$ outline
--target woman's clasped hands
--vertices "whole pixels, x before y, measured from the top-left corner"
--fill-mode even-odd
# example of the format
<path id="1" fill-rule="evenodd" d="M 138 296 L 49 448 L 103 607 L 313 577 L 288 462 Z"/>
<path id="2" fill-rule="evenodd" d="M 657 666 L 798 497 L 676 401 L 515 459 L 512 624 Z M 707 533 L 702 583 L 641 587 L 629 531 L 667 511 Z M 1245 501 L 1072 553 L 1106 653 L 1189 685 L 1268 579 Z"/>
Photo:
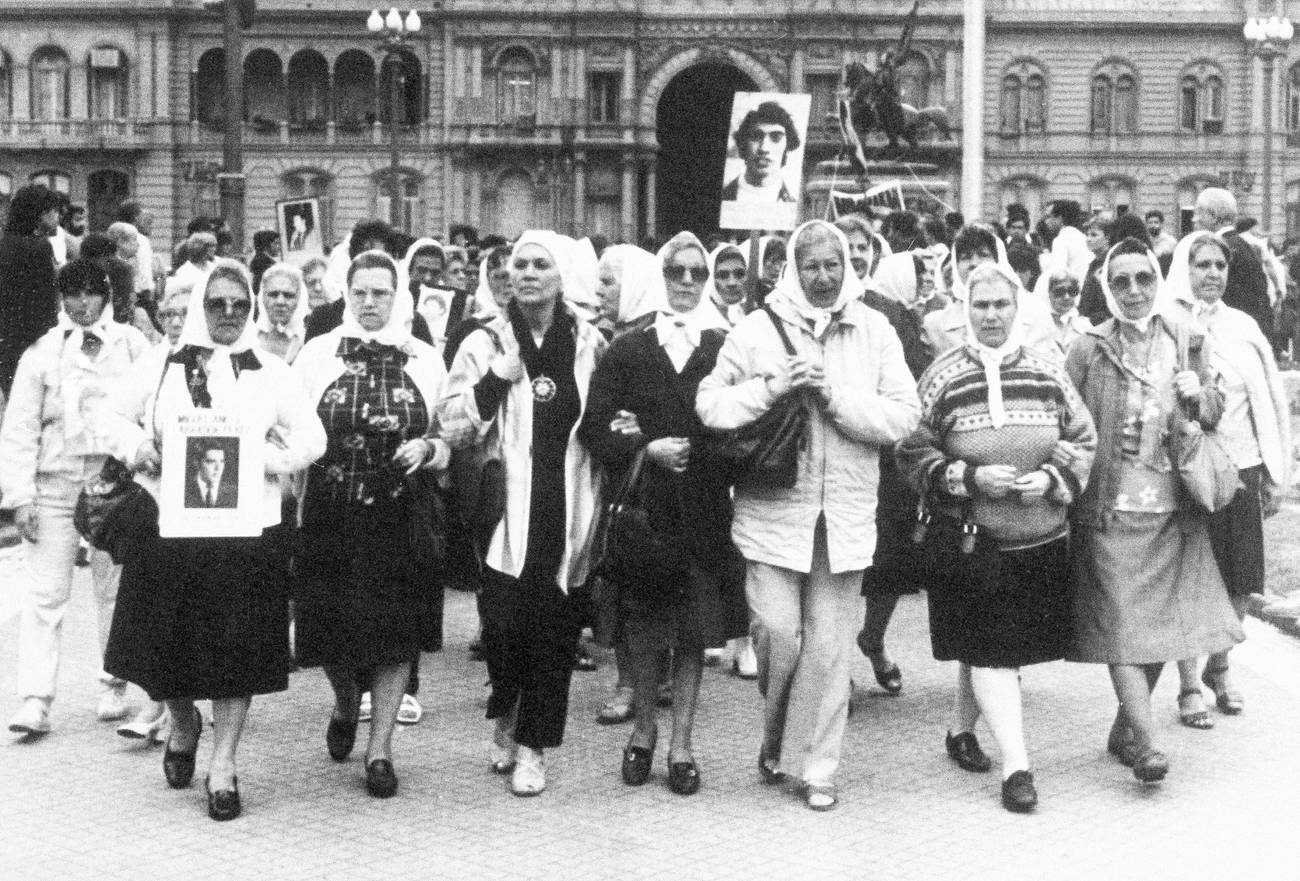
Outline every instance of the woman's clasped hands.
<path id="1" fill-rule="evenodd" d="M 991 498 L 1001 498 L 1011 493 L 1018 494 L 1022 503 L 1028 504 L 1038 501 L 1046 494 L 1051 484 L 1051 479 L 1045 471 L 1038 469 L 1019 475 L 1017 469 L 1009 465 L 988 465 L 976 467 L 973 480 L 977 488 L 981 493 Z"/>

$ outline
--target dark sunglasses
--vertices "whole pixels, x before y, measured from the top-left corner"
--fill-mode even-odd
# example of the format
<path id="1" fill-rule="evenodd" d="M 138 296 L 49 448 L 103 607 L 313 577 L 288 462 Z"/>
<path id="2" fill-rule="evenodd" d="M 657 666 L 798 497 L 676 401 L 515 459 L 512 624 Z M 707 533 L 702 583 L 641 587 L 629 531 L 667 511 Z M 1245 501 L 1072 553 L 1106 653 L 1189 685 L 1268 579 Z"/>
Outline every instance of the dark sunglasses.
<path id="1" fill-rule="evenodd" d="M 251 299 L 234 299 L 216 298 L 214 299 L 205 299 L 204 304 L 205 311 L 221 314 L 228 312 L 235 315 L 246 314 L 251 310 Z"/>
<path id="2" fill-rule="evenodd" d="M 1109 285 L 1113 292 L 1120 295 L 1125 294 L 1132 290 L 1135 286 L 1144 289 L 1152 287 L 1156 280 L 1155 273 L 1148 271 L 1140 271 L 1130 275 L 1121 275 L 1110 278 Z"/>
<path id="3" fill-rule="evenodd" d="M 709 277 L 709 270 L 705 267 L 690 267 L 678 265 L 670 265 L 664 269 L 664 276 L 673 282 L 681 282 L 688 278 L 692 281 L 701 283 L 707 281 Z"/>
<path id="4" fill-rule="evenodd" d="M 746 270 L 742 269 L 736 269 L 734 270 L 719 270 L 714 273 L 715 280 L 721 281 L 742 280 L 746 274 Z"/>

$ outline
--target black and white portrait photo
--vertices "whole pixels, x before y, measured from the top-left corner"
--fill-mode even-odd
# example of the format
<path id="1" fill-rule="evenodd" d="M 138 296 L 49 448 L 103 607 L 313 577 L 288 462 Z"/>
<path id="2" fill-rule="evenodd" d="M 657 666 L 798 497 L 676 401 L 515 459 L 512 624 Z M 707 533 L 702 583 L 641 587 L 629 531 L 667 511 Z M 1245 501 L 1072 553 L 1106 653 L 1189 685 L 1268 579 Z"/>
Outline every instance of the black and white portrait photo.
<path id="1" fill-rule="evenodd" d="M 184 507 L 188 509 L 205 508 L 232 509 L 238 507 L 239 447 L 237 437 L 213 437 L 198 436 L 187 438 L 186 460 L 188 464 L 184 498 Z"/>
<path id="2" fill-rule="evenodd" d="M 802 168 L 810 99 L 808 95 L 738 92 L 734 97 L 721 198 L 720 225 L 726 229 L 793 229 L 796 224 L 802 181 Z"/>
<path id="3" fill-rule="evenodd" d="M 314 198 L 276 202 L 277 221 L 284 258 L 287 262 L 300 263 L 310 257 L 324 255 L 324 243 L 321 230 L 319 200 Z"/>

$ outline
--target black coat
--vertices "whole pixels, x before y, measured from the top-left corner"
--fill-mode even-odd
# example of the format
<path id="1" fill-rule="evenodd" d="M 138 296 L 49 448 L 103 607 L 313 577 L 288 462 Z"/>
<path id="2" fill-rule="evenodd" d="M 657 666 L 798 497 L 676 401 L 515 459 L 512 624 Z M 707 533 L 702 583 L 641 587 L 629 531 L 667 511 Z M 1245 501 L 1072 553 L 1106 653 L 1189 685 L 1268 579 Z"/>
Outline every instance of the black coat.
<path id="1" fill-rule="evenodd" d="M 732 506 L 724 472 L 710 452 L 710 436 L 695 412 L 694 403 L 699 383 L 712 371 L 726 334 L 708 329 L 681 373 L 677 373 L 652 328 L 628 333 L 613 342 L 591 379 L 586 410 L 578 436 L 607 471 L 606 492 L 613 492 L 636 452 L 652 440 L 667 437 L 688 437 L 692 443 L 688 470 L 678 475 L 648 461 L 643 465 L 642 492 L 653 525 L 664 534 L 681 536 L 701 570 L 716 572 L 730 560 L 734 552 L 730 537 Z M 642 434 L 628 436 L 611 432 L 608 426 L 620 409 L 636 414 Z"/>
<path id="2" fill-rule="evenodd" d="M 25 350 L 57 323 L 59 304 L 52 246 L 46 238 L 6 234 L 0 240 L 0 362 L 14 366 Z M 6 374 L 2 377 L 5 394 L 12 382 L 13 366 L 9 366 Z"/>
<path id="3" fill-rule="evenodd" d="M 1268 293 L 1268 285 L 1258 251 L 1241 237 L 1238 232 L 1227 232 L 1223 237 L 1232 251 L 1225 290 L 1222 300 L 1227 305 L 1245 312 L 1255 319 L 1266 339 L 1273 339 L 1274 317 Z"/>

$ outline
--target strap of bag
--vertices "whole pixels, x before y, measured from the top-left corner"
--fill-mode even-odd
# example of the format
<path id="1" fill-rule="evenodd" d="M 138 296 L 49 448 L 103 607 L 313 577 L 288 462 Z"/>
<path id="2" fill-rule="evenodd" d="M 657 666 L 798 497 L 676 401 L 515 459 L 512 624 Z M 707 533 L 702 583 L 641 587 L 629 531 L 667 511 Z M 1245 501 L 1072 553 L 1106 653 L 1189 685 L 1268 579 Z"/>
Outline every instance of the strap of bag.
<path id="1" fill-rule="evenodd" d="M 762 307 L 763 311 L 768 315 L 774 326 L 781 340 L 788 355 L 795 356 L 798 354 L 791 341 L 784 327 L 784 323 L 775 313 L 766 302 Z"/>
<path id="2" fill-rule="evenodd" d="M 637 451 L 632 460 L 620 483 L 614 498 L 614 505 L 616 506 L 624 504 L 634 498 L 637 490 L 639 480 L 647 453 L 647 447 L 643 446 Z"/>

